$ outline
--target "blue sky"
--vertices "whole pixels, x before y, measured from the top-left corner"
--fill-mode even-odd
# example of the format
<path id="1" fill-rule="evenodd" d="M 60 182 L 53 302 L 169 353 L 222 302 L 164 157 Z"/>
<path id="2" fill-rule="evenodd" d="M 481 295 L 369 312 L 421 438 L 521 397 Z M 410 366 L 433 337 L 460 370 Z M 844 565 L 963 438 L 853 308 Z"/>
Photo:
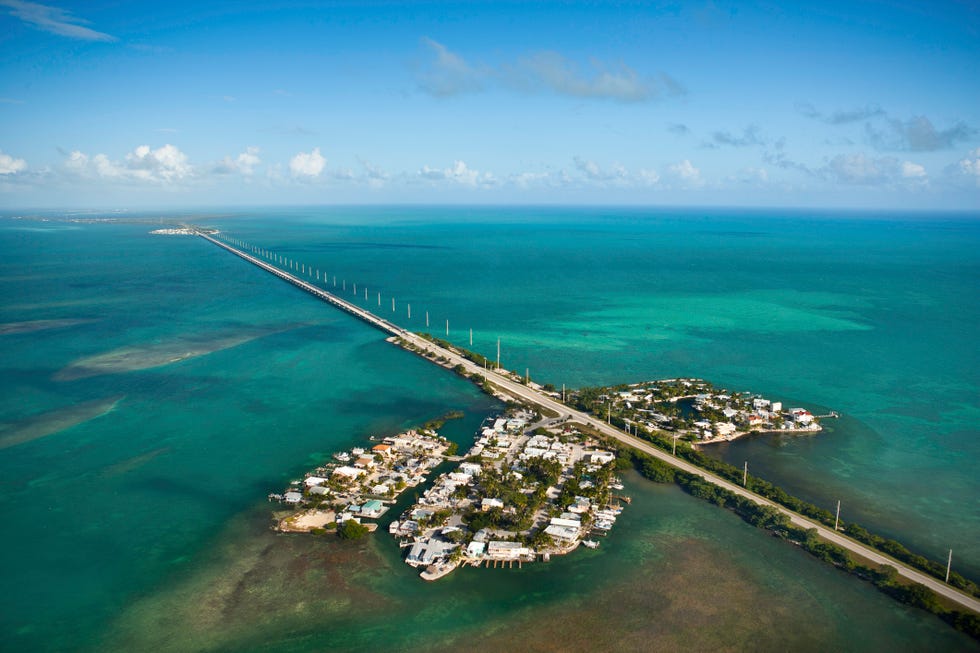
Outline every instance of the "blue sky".
<path id="1" fill-rule="evenodd" d="M 980 203 L 980 8 L 975 2 L 721 2 L 210 2 L 33 2 L 0 0 L 0 207 L 141 207 L 239 204 L 396 203 L 547 203 L 979 209 Z"/>

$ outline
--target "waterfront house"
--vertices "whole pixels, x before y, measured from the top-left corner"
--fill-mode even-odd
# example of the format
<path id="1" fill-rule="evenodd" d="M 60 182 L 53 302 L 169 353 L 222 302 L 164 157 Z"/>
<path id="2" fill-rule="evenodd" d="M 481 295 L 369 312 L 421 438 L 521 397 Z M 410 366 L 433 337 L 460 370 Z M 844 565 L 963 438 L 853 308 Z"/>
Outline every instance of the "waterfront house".
<path id="1" fill-rule="evenodd" d="M 297 504 L 302 500 L 303 496 L 300 492 L 291 491 L 284 494 L 284 502 L 291 504 Z"/>
<path id="2" fill-rule="evenodd" d="M 606 451 L 593 451 L 588 453 L 588 462 L 595 464 L 603 465 L 613 461 L 616 458 L 614 453 Z"/>
<path id="3" fill-rule="evenodd" d="M 365 474 L 365 470 L 348 466 L 341 466 L 334 469 L 332 473 L 334 475 L 354 480 Z"/>
<path id="4" fill-rule="evenodd" d="M 794 408 L 789 411 L 796 423 L 806 427 L 813 422 L 813 415 L 808 410 L 801 408 Z"/>
<path id="5" fill-rule="evenodd" d="M 389 444 L 378 444 L 371 449 L 376 454 L 380 454 L 384 456 L 389 456 L 392 452 L 392 446 Z"/>
<path id="6" fill-rule="evenodd" d="M 381 501 L 374 499 L 365 502 L 361 507 L 360 512 L 362 516 L 372 518 L 378 517 L 385 512 L 385 508 Z"/>
<path id="7" fill-rule="evenodd" d="M 461 473 L 468 474 L 472 476 L 479 476 L 482 470 L 482 466 L 476 463 L 464 462 L 459 465 L 459 470 Z"/>
<path id="8" fill-rule="evenodd" d="M 487 546 L 487 557 L 505 560 L 517 560 L 522 556 L 531 555 L 531 550 L 522 546 L 520 542 L 498 541 L 490 541 Z"/>
<path id="9" fill-rule="evenodd" d="M 735 434 L 736 430 L 736 426 L 734 424 L 727 422 L 718 422 L 713 425 L 715 433 L 719 436 L 724 437 L 728 437 Z"/>

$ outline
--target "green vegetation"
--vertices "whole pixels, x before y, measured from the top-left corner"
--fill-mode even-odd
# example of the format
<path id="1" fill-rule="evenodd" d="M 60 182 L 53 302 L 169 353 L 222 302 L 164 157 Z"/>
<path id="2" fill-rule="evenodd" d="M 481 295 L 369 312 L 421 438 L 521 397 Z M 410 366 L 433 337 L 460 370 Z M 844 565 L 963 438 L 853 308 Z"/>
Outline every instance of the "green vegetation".
<path id="1" fill-rule="evenodd" d="M 840 524 L 847 535 L 900 561 L 942 580 L 945 576 L 945 565 L 910 551 L 900 543 L 871 533 L 858 524 Z M 781 488 L 765 480 L 749 474 L 746 483 L 747 489 L 789 509 L 832 528 L 836 522 L 834 513 L 791 495 Z M 706 455 L 687 442 L 677 441 L 676 453 L 678 457 L 731 482 L 742 485 L 743 469 Z M 673 436 L 663 432 L 653 432 L 642 427 L 636 427 L 637 436 L 666 452 L 671 452 L 673 445 Z M 596 406 L 599 411 L 606 405 L 598 401 L 598 397 L 608 389 L 596 388 L 587 388 L 576 393 L 575 398 L 577 402 Z M 950 574 L 949 584 L 974 596 L 980 597 L 980 586 L 955 572 Z M 611 422 L 620 428 L 624 426 L 622 419 L 613 414 Z M 634 451 L 634 467 L 636 455 L 644 455 Z M 601 414 L 595 412 L 595 417 L 604 418 Z"/>
<path id="2" fill-rule="evenodd" d="M 341 539 L 348 540 L 355 540 L 364 537 L 369 531 L 366 526 L 357 522 L 352 519 L 348 519 L 341 524 L 337 529 L 337 534 Z"/>
<path id="3" fill-rule="evenodd" d="M 848 551 L 819 537 L 815 529 L 803 529 L 792 525 L 788 516 L 771 506 L 761 505 L 733 493 L 705 480 L 699 476 L 676 469 L 653 457 L 638 451 L 625 449 L 617 454 L 626 457 L 641 475 L 657 483 L 675 483 L 688 494 L 733 511 L 750 525 L 770 531 L 776 536 L 794 543 L 815 557 L 874 584 L 879 590 L 903 603 L 929 611 L 959 630 L 976 639 L 980 639 L 980 617 L 974 614 L 957 610 L 946 610 L 935 593 L 923 584 L 902 582 L 893 566 L 877 568 L 855 562 Z"/>
<path id="4" fill-rule="evenodd" d="M 496 362 L 490 360 L 478 353 L 461 348 L 446 340 L 431 335 L 427 333 L 418 333 L 419 336 L 443 348 L 458 354 L 480 366 L 489 369 L 496 369 Z"/>
<path id="5" fill-rule="evenodd" d="M 423 424 L 422 428 L 433 432 L 440 430 L 448 420 L 460 419 L 466 415 L 463 411 L 456 410 L 452 410 L 437 418 L 429 420 Z"/>

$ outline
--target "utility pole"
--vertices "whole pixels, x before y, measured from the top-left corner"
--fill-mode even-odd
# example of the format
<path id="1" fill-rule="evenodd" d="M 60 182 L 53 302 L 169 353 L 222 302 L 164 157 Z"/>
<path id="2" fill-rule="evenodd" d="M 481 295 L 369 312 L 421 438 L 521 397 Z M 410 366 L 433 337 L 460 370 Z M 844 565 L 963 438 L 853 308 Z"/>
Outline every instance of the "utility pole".
<path id="1" fill-rule="evenodd" d="M 470 328 L 469 333 L 469 346 L 472 347 L 473 345 L 473 330 L 474 329 Z"/>
<path id="2" fill-rule="evenodd" d="M 565 385 L 563 382 L 562 389 L 562 403 L 565 403 L 566 400 L 565 395 Z"/>
<path id="3" fill-rule="evenodd" d="M 836 531 L 838 530 L 841 502 L 842 501 L 838 500 L 837 505 L 834 530 Z"/>
<path id="4" fill-rule="evenodd" d="M 446 335 L 448 338 L 449 334 L 449 321 L 447 318 L 446 323 Z"/>
<path id="5" fill-rule="evenodd" d="M 747 487 L 747 461 L 745 461 L 743 471 L 743 487 Z"/>
<path id="6" fill-rule="evenodd" d="M 677 434 L 675 433 L 672 438 L 673 443 L 672 452 L 672 456 L 676 456 L 676 448 Z"/>
<path id="7" fill-rule="evenodd" d="M 409 304 L 407 304 L 407 311 L 408 319 L 411 319 L 411 305 Z"/>
<path id="8" fill-rule="evenodd" d="M 430 312 L 426 311 L 426 326 L 427 328 L 430 326 L 429 317 L 429 313 Z"/>
<path id="9" fill-rule="evenodd" d="M 496 369 L 500 369 L 500 339 L 498 336 L 497 343 L 497 350 L 496 365 Z"/>
<path id="10" fill-rule="evenodd" d="M 951 567 L 952 551 L 950 548 L 946 572 L 945 581 L 948 585 L 949 579 Z"/>

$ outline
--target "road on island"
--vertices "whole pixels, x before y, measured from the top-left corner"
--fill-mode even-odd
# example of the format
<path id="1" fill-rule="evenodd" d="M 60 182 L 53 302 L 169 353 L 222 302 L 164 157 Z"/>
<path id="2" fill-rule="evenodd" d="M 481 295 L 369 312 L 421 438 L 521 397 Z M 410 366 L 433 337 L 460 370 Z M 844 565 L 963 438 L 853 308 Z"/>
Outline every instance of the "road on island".
<path id="1" fill-rule="evenodd" d="M 715 485 L 761 505 L 772 507 L 786 515 L 794 525 L 807 529 L 815 529 L 822 538 L 873 562 L 894 567 L 901 576 L 927 587 L 955 604 L 980 614 L 980 601 L 933 577 L 908 566 L 817 522 L 813 521 L 740 486 L 669 454 L 590 415 L 573 409 L 526 385 L 517 382 L 497 372 L 486 369 L 460 355 L 317 287 L 258 258 L 224 243 L 198 230 L 201 237 L 387 333 L 396 336 L 413 345 L 421 352 L 426 349 L 449 360 L 453 366 L 462 365 L 468 373 L 482 377 L 508 394 L 586 425 L 607 436 L 656 458 L 678 469 L 698 476 Z"/>

